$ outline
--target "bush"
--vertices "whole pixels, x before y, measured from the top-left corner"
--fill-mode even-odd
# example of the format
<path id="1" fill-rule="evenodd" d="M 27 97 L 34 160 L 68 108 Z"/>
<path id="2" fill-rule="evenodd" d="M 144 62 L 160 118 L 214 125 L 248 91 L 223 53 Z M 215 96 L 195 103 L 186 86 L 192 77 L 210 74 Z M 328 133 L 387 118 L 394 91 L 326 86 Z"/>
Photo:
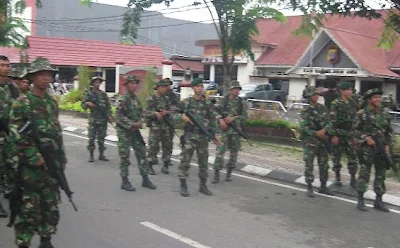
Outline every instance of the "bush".
<path id="1" fill-rule="evenodd" d="M 87 113 L 90 111 L 88 110 L 84 110 L 81 106 L 81 101 L 79 101 L 72 103 L 73 102 L 68 102 L 60 104 L 59 107 L 61 110 L 65 110 L 78 112 L 83 113 Z"/>
<path id="2" fill-rule="evenodd" d="M 89 70 L 87 66 L 81 65 L 78 70 L 78 77 L 79 83 L 78 90 L 83 93 L 85 90 L 90 88 L 90 75 Z"/>
<path id="3" fill-rule="evenodd" d="M 152 68 L 148 68 L 146 73 L 146 77 L 145 77 L 143 89 L 140 95 L 140 99 L 142 104 L 142 107 L 145 108 L 147 107 L 147 101 L 148 97 L 154 93 L 154 89 L 156 82 L 156 76 L 154 73 Z"/>
<path id="4" fill-rule="evenodd" d="M 67 95 L 63 96 L 62 101 L 60 102 L 65 103 L 75 103 L 79 101 L 80 102 L 82 101 L 84 96 L 84 92 L 82 92 L 78 90 L 71 90 Z"/>
<path id="5" fill-rule="evenodd" d="M 292 126 L 289 121 L 283 120 L 274 120 L 266 121 L 262 119 L 252 119 L 250 120 L 246 120 L 248 121 L 244 124 L 247 126 L 252 127 L 265 127 L 269 128 L 286 129 L 291 129 L 292 127 Z"/>

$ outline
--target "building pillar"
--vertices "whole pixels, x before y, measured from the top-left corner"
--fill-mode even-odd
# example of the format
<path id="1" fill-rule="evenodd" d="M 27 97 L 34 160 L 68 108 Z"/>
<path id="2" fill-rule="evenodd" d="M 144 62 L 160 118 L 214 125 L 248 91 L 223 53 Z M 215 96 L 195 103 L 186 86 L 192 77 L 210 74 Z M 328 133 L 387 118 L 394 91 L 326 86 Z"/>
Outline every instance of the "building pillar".
<path id="1" fill-rule="evenodd" d="M 120 93 L 120 75 L 121 67 L 123 67 L 124 63 L 125 62 L 116 62 L 115 65 L 115 93 L 118 94 Z"/>
<path id="2" fill-rule="evenodd" d="M 309 79 L 309 86 L 316 86 L 316 76 L 310 76 Z"/>
<path id="3" fill-rule="evenodd" d="M 170 60 L 163 60 L 162 63 L 162 76 L 163 80 L 165 78 L 170 78 L 172 81 L 172 66 L 174 62 Z"/>
<path id="4" fill-rule="evenodd" d="M 361 89 L 361 79 L 356 77 L 355 80 L 355 86 L 354 86 L 357 93 L 360 93 Z"/>
<path id="5" fill-rule="evenodd" d="M 212 64 L 210 66 L 210 73 L 209 80 L 215 82 L 215 66 L 216 65 Z"/>

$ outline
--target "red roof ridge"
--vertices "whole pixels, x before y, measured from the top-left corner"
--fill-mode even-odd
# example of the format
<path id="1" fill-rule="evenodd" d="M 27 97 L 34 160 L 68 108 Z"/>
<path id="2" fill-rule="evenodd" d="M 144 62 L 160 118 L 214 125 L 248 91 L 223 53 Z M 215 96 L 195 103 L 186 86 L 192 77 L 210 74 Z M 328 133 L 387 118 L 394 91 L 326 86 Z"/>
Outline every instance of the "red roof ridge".
<path id="1" fill-rule="evenodd" d="M 379 40 L 379 38 L 363 34 L 356 32 L 343 29 L 330 27 L 328 26 L 324 26 L 325 29 L 329 29 L 341 32 L 343 32 L 355 35 L 362 36 L 367 38 L 376 39 L 374 40 Z"/>
<path id="2" fill-rule="evenodd" d="M 160 47 L 156 45 L 142 44 L 123 44 L 115 42 L 106 41 L 96 40 L 90 40 L 74 38 L 56 37 L 36 36 L 28 36 L 28 38 L 33 39 L 37 39 L 54 40 L 63 41 L 91 43 L 105 44 L 114 45 L 127 46 L 146 47 L 155 47 L 159 48 Z"/>

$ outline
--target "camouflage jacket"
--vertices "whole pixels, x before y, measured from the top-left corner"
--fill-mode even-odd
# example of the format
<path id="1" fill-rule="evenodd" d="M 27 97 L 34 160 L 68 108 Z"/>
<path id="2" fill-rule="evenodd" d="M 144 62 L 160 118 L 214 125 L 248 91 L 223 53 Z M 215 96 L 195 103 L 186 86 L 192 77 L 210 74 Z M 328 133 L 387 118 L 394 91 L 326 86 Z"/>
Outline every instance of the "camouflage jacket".
<path id="1" fill-rule="evenodd" d="M 351 95 L 353 96 L 351 97 L 353 101 L 357 104 L 359 110 L 360 108 L 361 110 L 361 107 L 363 103 L 363 98 L 360 94 L 356 93 Z"/>
<path id="2" fill-rule="evenodd" d="M 390 115 L 381 108 L 375 109 L 377 110 L 372 110 L 369 105 L 364 108 L 358 111 L 356 116 L 354 125 L 353 129 L 355 130 L 355 136 L 358 142 L 362 144 L 366 144 L 366 138 L 369 137 L 378 137 L 384 138 L 384 143 L 387 145 L 391 145 L 392 141 L 393 130 L 391 124 L 391 119 Z"/>
<path id="3" fill-rule="evenodd" d="M 347 103 L 340 97 L 332 102 L 330 112 L 330 117 L 333 131 L 332 135 L 339 136 L 352 136 L 352 129 L 354 121 L 356 114 L 359 109 L 358 104 L 350 98 Z"/>
<path id="4" fill-rule="evenodd" d="M 325 92 L 323 96 L 324 96 L 325 101 L 325 105 L 328 109 L 329 111 L 331 108 L 331 103 L 336 99 L 339 97 L 340 97 L 340 93 L 338 91 L 334 90 L 329 90 Z"/>
<path id="5" fill-rule="evenodd" d="M 87 103 L 90 102 L 94 103 L 97 107 L 93 109 L 90 109 L 90 120 L 94 121 L 98 124 L 106 124 L 108 120 L 108 118 L 112 116 L 111 109 L 111 105 L 108 97 L 106 92 L 100 90 L 98 91 L 91 90 L 86 93 L 83 100 L 81 104 L 82 108 L 86 110 L 88 107 Z"/>
<path id="6" fill-rule="evenodd" d="M 238 97 L 238 98 L 226 100 L 227 99 L 225 98 L 230 96 L 225 96 L 221 98 L 220 98 L 217 104 L 216 105 L 217 110 L 218 108 L 218 113 L 222 113 L 222 117 L 221 115 L 220 118 L 226 117 L 229 115 L 234 118 L 233 122 L 238 128 L 242 130 L 242 128 L 247 119 L 247 109 L 242 99 Z M 236 134 L 236 132 L 230 127 L 223 133 L 230 134 Z"/>
<path id="7" fill-rule="evenodd" d="M 168 97 L 170 104 L 171 104 L 175 107 L 181 108 L 180 107 L 181 103 L 179 98 L 172 90 L 168 90 L 166 93 L 167 98 Z"/>
<path id="8" fill-rule="evenodd" d="M 21 128 L 26 123 L 32 120 L 32 114 L 35 114 L 35 122 L 37 129 L 37 136 L 42 144 L 50 147 L 55 155 L 55 160 L 60 164 L 67 162 L 65 151 L 63 143 L 62 130 L 59 121 L 59 110 L 57 102 L 54 98 L 47 94 L 43 97 L 34 96 L 32 92 L 28 92 L 27 94 L 19 97 L 12 105 L 10 116 L 10 123 L 15 139 L 20 161 L 20 164 L 28 166 L 35 166 L 41 157 L 36 144 L 29 135 L 18 134 L 17 130 Z"/>
<path id="9" fill-rule="evenodd" d="M 171 111 L 171 105 L 168 98 L 165 96 L 159 96 L 155 94 L 149 97 L 148 98 L 147 103 L 147 107 L 145 117 L 146 115 L 146 122 L 149 127 L 153 129 L 165 129 L 169 128 L 169 127 L 164 120 L 159 121 L 156 116 L 156 112 L 158 112 L 161 110 Z M 168 118 L 169 122 L 172 124 L 173 122 L 173 118 L 171 114 L 167 114 L 164 118 Z"/>
<path id="10" fill-rule="evenodd" d="M 128 93 L 119 97 L 116 103 L 116 119 L 117 127 L 129 130 L 131 129 L 135 122 L 144 122 L 144 115 L 140 100 L 135 94 L 130 94 Z"/>
<path id="11" fill-rule="evenodd" d="M 316 135 L 316 132 L 326 127 L 326 133 L 331 135 L 332 131 L 331 122 L 329 118 L 328 113 L 327 107 L 321 104 L 317 103 L 318 104 L 308 106 L 303 109 L 301 113 L 300 130 L 301 128 L 301 139 L 305 141 L 303 142 L 316 144 L 320 142 Z"/>
<path id="12" fill-rule="evenodd" d="M 217 114 L 216 116 L 214 105 L 203 97 L 199 100 L 196 100 L 194 97 L 190 97 L 183 100 L 182 104 L 183 112 L 190 111 L 194 114 L 195 118 L 201 123 L 208 129 L 212 131 L 216 135 L 220 133 L 220 130 L 217 123 Z M 190 123 L 185 123 L 185 130 L 190 130 L 189 132 L 185 132 L 186 139 L 199 140 L 200 136 L 204 137 L 204 136 L 197 127 L 192 126 Z M 177 120 L 181 120 L 183 114 L 177 114 L 176 117 Z"/>

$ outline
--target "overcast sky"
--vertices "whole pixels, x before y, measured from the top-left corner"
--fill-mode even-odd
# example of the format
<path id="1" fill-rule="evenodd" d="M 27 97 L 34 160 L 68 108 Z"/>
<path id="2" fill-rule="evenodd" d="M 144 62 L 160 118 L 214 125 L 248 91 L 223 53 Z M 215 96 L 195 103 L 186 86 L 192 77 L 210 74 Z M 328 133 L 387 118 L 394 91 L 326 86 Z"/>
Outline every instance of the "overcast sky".
<path id="1" fill-rule="evenodd" d="M 168 10 L 164 4 L 153 5 L 150 10 L 161 11 L 165 16 L 178 19 L 193 21 L 203 21 L 212 20 L 208 10 L 205 8 L 205 5 L 201 5 L 197 7 L 191 7 L 183 8 L 177 11 L 177 9 L 172 10 Z M 196 1 L 202 3 L 203 3 L 203 0 L 174 0 L 170 7 L 171 8 L 178 8 L 183 6 L 187 6 L 191 4 Z M 103 3 L 113 5 L 126 6 L 129 0 L 97 0 L 98 3 Z M 383 0 L 365 0 L 369 5 L 374 8 L 379 8 L 378 2 L 380 2 Z M 295 13 L 291 11 L 282 10 L 282 12 L 287 15 L 295 15 L 301 13 Z M 174 12 L 176 13 L 167 14 L 170 12 Z"/>

